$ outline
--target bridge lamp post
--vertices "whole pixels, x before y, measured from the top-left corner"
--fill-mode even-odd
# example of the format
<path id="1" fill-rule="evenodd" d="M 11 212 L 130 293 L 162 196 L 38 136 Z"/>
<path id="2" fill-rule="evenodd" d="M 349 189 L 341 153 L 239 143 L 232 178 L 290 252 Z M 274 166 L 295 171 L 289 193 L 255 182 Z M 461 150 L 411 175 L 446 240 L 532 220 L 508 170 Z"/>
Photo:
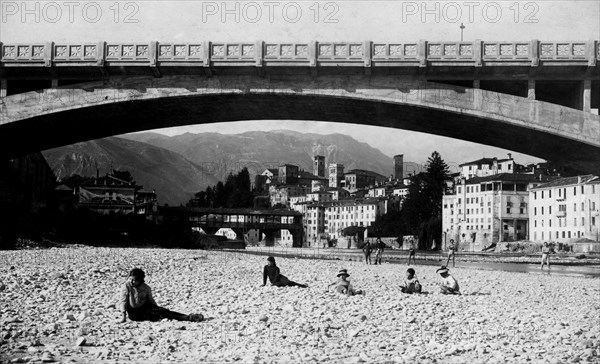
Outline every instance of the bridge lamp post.
<path id="1" fill-rule="evenodd" d="M 461 30 L 461 43 L 463 40 L 463 32 L 465 28 L 464 24 L 461 22 L 460 28 Z"/>

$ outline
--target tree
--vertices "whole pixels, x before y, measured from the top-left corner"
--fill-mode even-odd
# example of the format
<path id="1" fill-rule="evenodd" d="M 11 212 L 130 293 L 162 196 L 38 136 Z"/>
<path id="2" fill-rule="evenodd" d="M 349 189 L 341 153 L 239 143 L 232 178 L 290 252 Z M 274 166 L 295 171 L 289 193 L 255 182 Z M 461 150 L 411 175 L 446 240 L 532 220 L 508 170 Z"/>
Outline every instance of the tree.
<path id="1" fill-rule="evenodd" d="M 403 203 L 399 219 L 400 221 L 400 235 L 415 235 L 419 237 L 419 249 L 431 249 L 434 239 L 436 243 L 435 249 L 438 249 L 441 245 L 442 226 L 441 228 L 442 199 L 446 186 L 446 182 L 449 178 L 449 169 L 447 165 L 443 160 L 438 152 L 434 151 L 429 158 L 427 163 L 425 172 L 415 175 L 411 180 L 407 197 Z"/>

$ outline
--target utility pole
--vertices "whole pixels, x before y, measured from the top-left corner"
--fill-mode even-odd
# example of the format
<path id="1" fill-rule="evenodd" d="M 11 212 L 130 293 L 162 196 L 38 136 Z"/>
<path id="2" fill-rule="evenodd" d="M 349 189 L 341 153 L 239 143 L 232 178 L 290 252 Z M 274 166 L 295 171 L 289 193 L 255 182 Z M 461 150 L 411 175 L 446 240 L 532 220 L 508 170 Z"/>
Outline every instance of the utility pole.
<path id="1" fill-rule="evenodd" d="M 464 24 L 461 22 L 460 28 L 461 30 L 461 43 L 463 40 L 463 32 L 465 28 Z"/>

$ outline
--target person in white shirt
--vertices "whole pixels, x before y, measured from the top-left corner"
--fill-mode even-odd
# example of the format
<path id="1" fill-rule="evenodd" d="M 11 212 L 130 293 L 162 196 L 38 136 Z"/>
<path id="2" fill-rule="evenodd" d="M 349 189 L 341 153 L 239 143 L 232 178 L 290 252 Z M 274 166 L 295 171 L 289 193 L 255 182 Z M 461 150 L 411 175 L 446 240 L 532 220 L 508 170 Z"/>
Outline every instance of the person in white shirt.
<path id="1" fill-rule="evenodd" d="M 443 266 L 435 272 L 440 274 L 442 278 L 442 282 L 440 282 L 440 289 L 442 294 L 460 294 L 458 281 L 454 277 L 449 274 L 449 268 Z"/>

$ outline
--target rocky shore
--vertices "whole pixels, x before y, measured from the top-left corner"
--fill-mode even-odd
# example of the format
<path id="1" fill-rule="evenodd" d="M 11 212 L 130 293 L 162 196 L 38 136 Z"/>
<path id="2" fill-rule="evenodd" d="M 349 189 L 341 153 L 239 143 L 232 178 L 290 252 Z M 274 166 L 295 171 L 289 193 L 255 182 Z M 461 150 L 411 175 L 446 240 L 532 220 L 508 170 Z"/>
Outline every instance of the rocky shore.
<path id="1" fill-rule="evenodd" d="M 2 251 L 0 257 L 0 360 L 4 362 L 108 362 L 120 361 L 153 362 L 177 361 L 184 362 L 292 363 L 303 362 L 357 363 L 363 362 L 428 363 L 498 362 L 567 363 L 600 361 L 600 279 L 474 270 L 462 268 L 450 269 L 461 285 L 462 296 L 439 295 L 436 285 L 439 279 L 433 266 L 414 266 L 426 293 L 419 295 L 400 294 L 399 284 L 404 279 L 405 265 L 368 265 L 358 262 L 278 258 L 277 263 L 283 274 L 295 281 L 308 284 L 309 289 L 261 287 L 264 257 L 236 253 L 154 249 L 69 247 L 34 250 Z M 207 321 L 200 323 L 166 321 L 117 324 L 117 294 L 130 268 L 142 267 L 159 305 L 184 313 L 198 312 L 206 315 Z M 327 285 L 334 282 L 339 268 L 348 268 L 353 286 L 367 291 L 365 296 L 344 297 L 326 289 Z"/>

